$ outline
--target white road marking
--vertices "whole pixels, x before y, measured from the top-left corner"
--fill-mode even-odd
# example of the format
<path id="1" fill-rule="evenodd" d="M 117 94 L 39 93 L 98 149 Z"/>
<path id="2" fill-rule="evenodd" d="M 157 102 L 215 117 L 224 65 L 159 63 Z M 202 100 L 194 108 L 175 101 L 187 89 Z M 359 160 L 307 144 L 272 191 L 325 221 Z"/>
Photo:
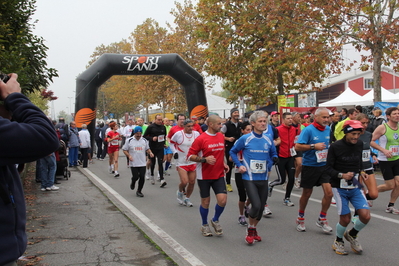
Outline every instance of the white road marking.
<path id="1" fill-rule="evenodd" d="M 179 254 L 182 258 L 190 264 L 194 266 L 204 266 L 206 265 L 181 245 L 174 239 L 158 226 L 151 220 L 136 208 L 129 202 L 107 184 L 98 177 L 92 172 L 86 168 L 82 168 L 81 171 L 85 171 L 90 177 L 94 179 L 104 188 L 116 198 L 127 208 L 152 230 L 156 234 L 162 239 Z"/>

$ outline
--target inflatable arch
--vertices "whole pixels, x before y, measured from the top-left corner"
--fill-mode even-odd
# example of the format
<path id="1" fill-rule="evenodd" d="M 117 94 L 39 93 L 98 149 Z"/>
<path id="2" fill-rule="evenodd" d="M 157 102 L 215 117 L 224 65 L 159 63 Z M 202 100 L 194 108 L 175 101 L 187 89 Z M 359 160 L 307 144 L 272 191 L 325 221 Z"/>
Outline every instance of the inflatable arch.
<path id="1" fill-rule="evenodd" d="M 207 105 L 205 91 L 203 81 L 203 77 L 177 54 L 132 55 L 120 54 L 104 54 L 77 78 L 76 85 L 75 121 L 79 129 L 83 123 L 87 125 L 92 137 L 94 136 L 96 111 L 98 91 L 99 87 L 113 75 L 169 75 L 182 85 L 184 90 L 190 116 L 196 115 L 204 117 L 208 115 Z"/>

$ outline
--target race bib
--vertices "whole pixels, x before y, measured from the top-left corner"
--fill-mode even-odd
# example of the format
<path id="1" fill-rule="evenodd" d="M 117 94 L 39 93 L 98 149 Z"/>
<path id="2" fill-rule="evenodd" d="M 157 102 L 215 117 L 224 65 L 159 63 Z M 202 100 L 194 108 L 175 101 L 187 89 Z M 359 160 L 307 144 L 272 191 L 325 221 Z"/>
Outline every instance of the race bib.
<path id="1" fill-rule="evenodd" d="M 365 162 L 370 161 L 370 157 L 371 153 L 370 150 L 363 150 L 362 155 L 362 161 Z"/>
<path id="2" fill-rule="evenodd" d="M 326 162 L 327 158 L 328 151 L 327 149 L 323 149 L 325 150 L 317 151 L 315 153 L 317 160 L 318 163 L 322 162 Z"/>
<path id="3" fill-rule="evenodd" d="M 157 137 L 158 141 L 159 142 L 163 142 L 165 139 L 165 135 L 160 135 Z"/>
<path id="4" fill-rule="evenodd" d="M 294 145 L 290 150 L 290 154 L 292 157 L 298 154 L 296 152 Z"/>
<path id="5" fill-rule="evenodd" d="M 267 164 L 265 160 L 251 160 L 250 163 L 250 168 L 252 173 L 264 173 L 266 172 L 266 168 Z"/>
<path id="6" fill-rule="evenodd" d="M 111 145 L 116 146 L 114 145 L 119 145 L 119 144 L 118 140 L 112 140 L 111 143 Z"/>
<path id="7" fill-rule="evenodd" d="M 393 145 L 389 146 L 389 151 L 392 152 L 392 156 L 396 156 L 399 155 L 399 145 Z"/>
<path id="8" fill-rule="evenodd" d="M 341 179 L 340 186 L 340 188 L 347 189 L 353 189 L 357 187 L 353 184 L 353 182 L 349 182 L 349 183 L 347 182 L 351 180 L 349 180 Z M 353 179 L 357 179 L 358 178 L 358 174 L 356 174 L 353 178 Z"/>

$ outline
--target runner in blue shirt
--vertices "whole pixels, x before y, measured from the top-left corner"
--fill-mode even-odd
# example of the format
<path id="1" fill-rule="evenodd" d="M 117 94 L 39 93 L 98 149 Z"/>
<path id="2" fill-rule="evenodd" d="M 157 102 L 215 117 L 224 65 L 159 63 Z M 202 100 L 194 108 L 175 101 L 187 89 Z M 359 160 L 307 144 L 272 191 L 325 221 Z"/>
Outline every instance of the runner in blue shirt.
<path id="1" fill-rule="evenodd" d="M 253 131 L 250 133 L 245 135 L 238 139 L 230 151 L 230 155 L 242 175 L 243 182 L 252 206 L 249 212 L 249 223 L 245 240 L 248 244 L 252 244 L 256 241 L 261 241 L 261 237 L 257 235 L 256 226 L 262 217 L 263 207 L 266 203 L 268 191 L 268 174 L 273 164 L 278 163 L 278 156 L 272 139 L 263 133 L 267 125 L 267 116 L 265 112 L 261 111 L 255 111 L 250 117 L 250 122 L 253 127 Z M 242 161 L 240 161 L 237 155 L 242 150 Z"/>

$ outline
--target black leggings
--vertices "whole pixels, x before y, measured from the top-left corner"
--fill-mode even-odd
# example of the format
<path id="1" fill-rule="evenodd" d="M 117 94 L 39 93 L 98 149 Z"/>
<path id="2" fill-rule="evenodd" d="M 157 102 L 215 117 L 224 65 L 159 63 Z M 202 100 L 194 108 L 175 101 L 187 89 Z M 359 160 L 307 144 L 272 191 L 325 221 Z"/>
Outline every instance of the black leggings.
<path id="1" fill-rule="evenodd" d="M 145 177 L 146 167 L 144 166 L 142 167 L 131 167 L 132 178 L 132 182 L 134 183 L 138 180 L 139 180 L 138 184 L 138 188 L 137 191 L 140 192 L 141 192 L 145 182 Z"/>
<path id="2" fill-rule="evenodd" d="M 285 158 L 281 157 L 279 157 L 279 161 L 277 166 L 276 169 L 277 173 L 280 178 L 275 180 L 270 183 L 270 186 L 274 186 L 284 184 L 286 180 L 286 174 L 288 174 L 288 179 L 285 196 L 285 199 L 290 197 L 294 184 L 295 178 L 295 174 L 294 157 Z"/>
<path id="3" fill-rule="evenodd" d="M 254 181 L 244 180 L 243 181 L 246 191 L 251 203 L 251 208 L 249 212 L 249 216 L 256 219 L 257 220 L 261 220 L 264 207 L 265 206 L 268 195 L 268 181 L 266 180 L 258 180 Z"/>
<path id="4" fill-rule="evenodd" d="M 157 159 L 159 175 L 160 175 L 160 179 L 163 180 L 163 165 L 164 149 L 159 149 L 161 150 L 152 150 L 154 157 L 149 159 L 151 159 L 151 173 L 152 177 L 154 175 L 154 171 L 156 160 Z"/>
<path id="5" fill-rule="evenodd" d="M 235 173 L 235 181 L 239 196 L 239 201 L 241 202 L 245 202 L 246 200 L 246 193 L 244 184 L 242 178 L 242 174 L 240 173 Z M 234 170 L 236 169 L 235 167 Z"/>

